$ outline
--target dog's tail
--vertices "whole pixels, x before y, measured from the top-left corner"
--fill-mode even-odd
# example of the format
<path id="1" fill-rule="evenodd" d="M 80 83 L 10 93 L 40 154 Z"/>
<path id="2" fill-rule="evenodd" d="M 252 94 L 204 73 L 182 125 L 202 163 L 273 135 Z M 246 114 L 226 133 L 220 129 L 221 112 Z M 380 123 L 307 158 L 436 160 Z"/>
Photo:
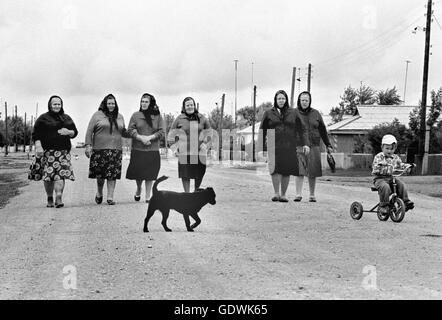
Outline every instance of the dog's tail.
<path id="1" fill-rule="evenodd" d="M 153 194 L 157 193 L 158 191 L 157 187 L 159 183 L 169 178 L 166 176 L 161 176 L 163 177 L 158 178 L 155 182 L 153 186 Z"/>

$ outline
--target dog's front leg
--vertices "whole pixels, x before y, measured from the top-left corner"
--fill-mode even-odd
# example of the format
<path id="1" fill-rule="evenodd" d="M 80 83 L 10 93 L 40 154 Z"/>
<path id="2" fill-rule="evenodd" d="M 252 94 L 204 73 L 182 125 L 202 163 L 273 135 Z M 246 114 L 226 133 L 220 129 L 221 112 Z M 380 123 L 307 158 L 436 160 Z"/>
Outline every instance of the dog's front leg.
<path id="1" fill-rule="evenodd" d="M 190 216 L 195 220 L 195 224 L 194 222 L 190 227 L 192 229 L 196 228 L 201 222 L 201 220 L 198 215 L 197 213 Z"/>
<path id="2" fill-rule="evenodd" d="M 192 232 L 194 231 L 190 225 L 190 219 L 188 214 L 183 214 L 183 216 L 184 218 L 187 231 Z"/>

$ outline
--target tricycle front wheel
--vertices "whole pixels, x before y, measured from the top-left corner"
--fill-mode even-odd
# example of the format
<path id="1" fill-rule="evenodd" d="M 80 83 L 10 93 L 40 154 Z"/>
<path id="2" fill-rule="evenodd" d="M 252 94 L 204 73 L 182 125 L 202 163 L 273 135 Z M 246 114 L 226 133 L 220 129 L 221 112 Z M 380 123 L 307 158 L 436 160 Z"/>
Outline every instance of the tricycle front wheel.
<path id="1" fill-rule="evenodd" d="M 399 198 L 396 198 L 393 202 L 390 211 L 390 217 L 392 221 L 397 223 L 401 222 L 404 218 L 405 214 L 405 205 L 403 200 Z"/>

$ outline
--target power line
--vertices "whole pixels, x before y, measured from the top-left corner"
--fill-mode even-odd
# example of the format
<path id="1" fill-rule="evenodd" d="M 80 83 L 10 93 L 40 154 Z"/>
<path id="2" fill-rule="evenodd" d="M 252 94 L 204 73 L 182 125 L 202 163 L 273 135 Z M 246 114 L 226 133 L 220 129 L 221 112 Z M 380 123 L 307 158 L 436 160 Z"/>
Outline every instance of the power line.
<path id="1" fill-rule="evenodd" d="M 437 18 L 434 14 L 432 15 L 435 20 L 437 23 L 440 29 L 442 30 L 442 27 Z"/>
<path id="2" fill-rule="evenodd" d="M 384 34 L 379 35 L 375 38 L 368 41 L 354 48 L 347 52 L 338 55 L 329 59 L 324 60 L 314 64 L 317 66 L 322 66 L 342 57 L 348 56 L 354 54 L 355 52 L 363 50 L 363 51 L 370 50 L 372 45 L 379 46 L 379 39 L 385 42 L 395 37 L 397 33 L 400 33 L 404 31 L 421 19 L 422 19 L 422 15 L 418 15 L 420 16 L 416 18 L 404 28 L 403 25 L 408 22 L 402 22 L 398 24 L 392 28 L 388 31 L 383 33 Z"/>

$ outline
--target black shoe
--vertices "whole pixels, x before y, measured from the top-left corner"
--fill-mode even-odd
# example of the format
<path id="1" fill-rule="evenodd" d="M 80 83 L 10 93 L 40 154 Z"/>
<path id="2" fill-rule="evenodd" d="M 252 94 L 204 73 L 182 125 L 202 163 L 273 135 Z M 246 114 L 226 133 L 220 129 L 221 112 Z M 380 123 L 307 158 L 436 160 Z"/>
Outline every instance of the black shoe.
<path id="1" fill-rule="evenodd" d="M 145 203 L 149 203 L 150 200 L 145 200 Z"/>
<path id="2" fill-rule="evenodd" d="M 54 201 L 52 196 L 48 197 L 47 198 L 47 207 L 50 208 L 54 207 Z"/>
<path id="3" fill-rule="evenodd" d="M 288 199 L 284 197 L 280 197 L 279 200 L 279 202 L 288 202 Z"/>
<path id="4" fill-rule="evenodd" d="M 406 201 L 408 202 L 405 202 L 405 207 L 406 211 L 414 209 L 414 202 L 410 201 Z"/>
<path id="5" fill-rule="evenodd" d="M 100 197 L 98 196 L 95 197 L 95 201 L 97 204 L 101 204 L 103 200 L 103 196 Z"/>
<path id="6" fill-rule="evenodd" d="M 140 201 L 141 197 L 141 195 L 136 196 L 138 195 L 134 195 L 134 199 L 136 202 Z"/>
<path id="7" fill-rule="evenodd" d="M 115 201 L 111 200 L 107 200 L 107 204 L 110 205 L 114 205 L 117 203 Z"/>
<path id="8" fill-rule="evenodd" d="M 64 204 L 63 204 L 61 196 L 57 196 L 56 198 L 55 205 L 56 208 L 60 208 L 64 206 Z"/>

